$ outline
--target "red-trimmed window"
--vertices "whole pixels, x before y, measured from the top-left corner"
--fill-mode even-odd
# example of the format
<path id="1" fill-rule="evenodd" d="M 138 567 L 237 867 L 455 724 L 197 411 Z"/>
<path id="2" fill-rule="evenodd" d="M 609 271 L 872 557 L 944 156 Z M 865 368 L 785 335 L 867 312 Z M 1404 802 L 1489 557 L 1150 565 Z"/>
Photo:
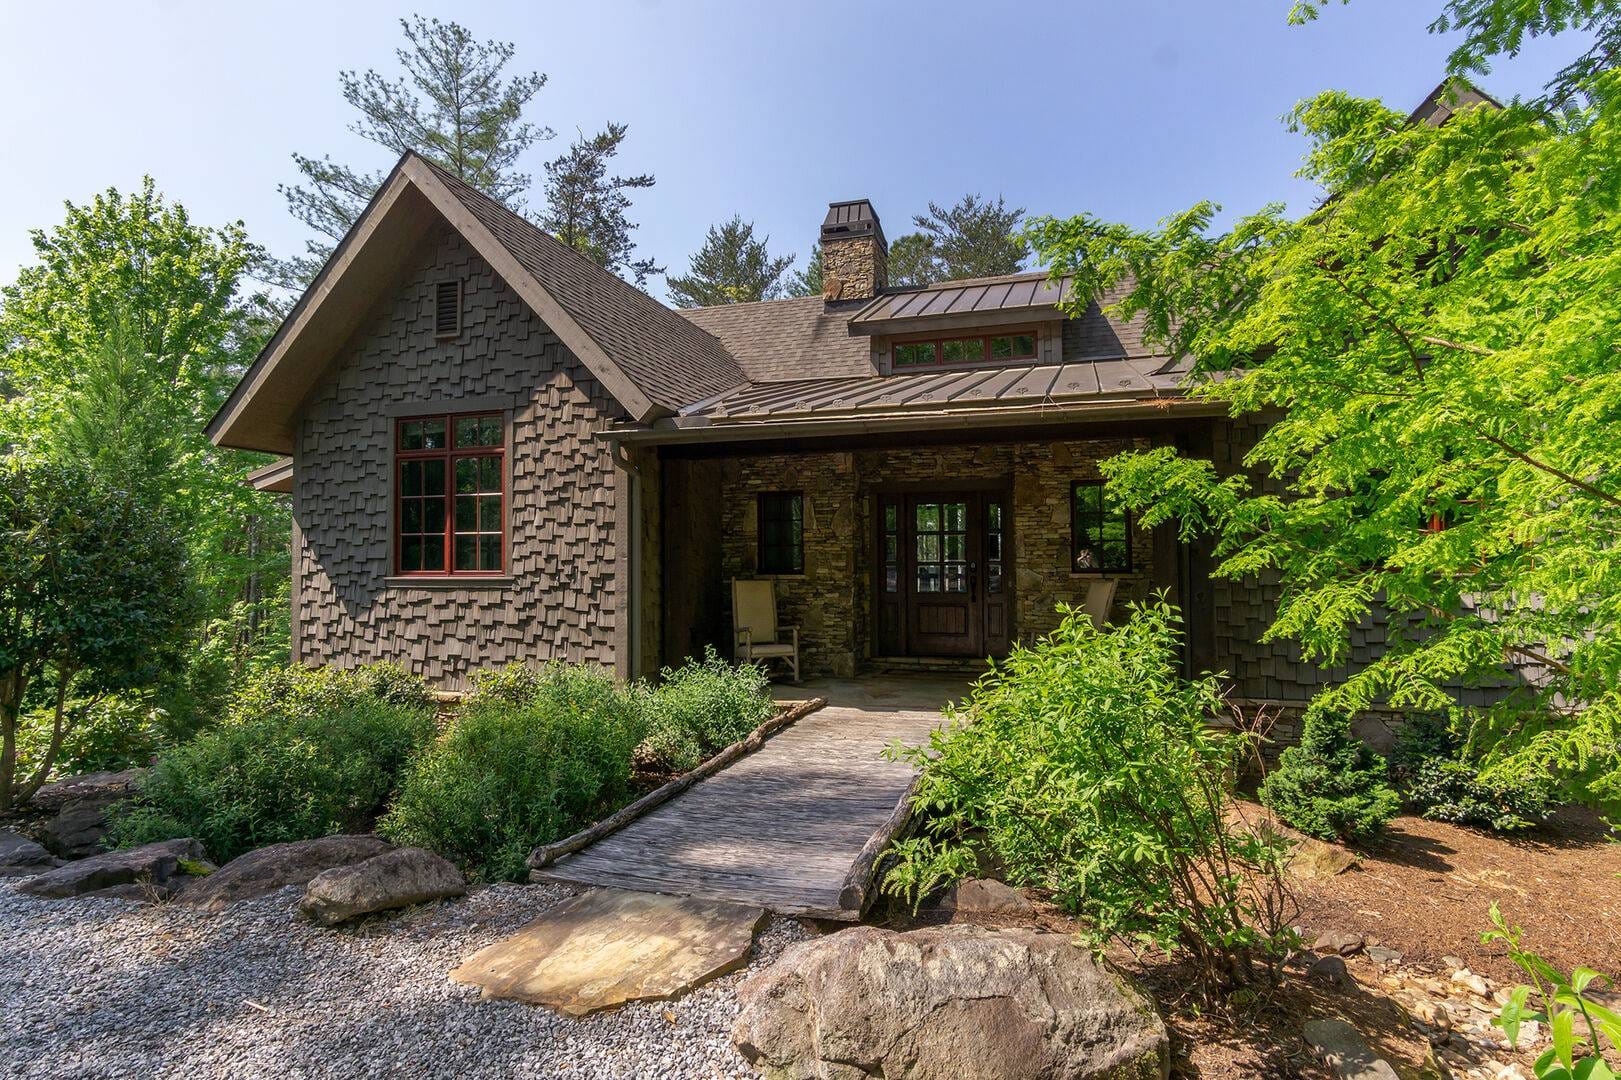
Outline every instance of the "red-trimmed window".
<path id="1" fill-rule="evenodd" d="M 504 571 L 506 559 L 506 524 L 504 499 L 505 445 L 502 414 L 495 413 L 416 417 L 397 421 L 395 446 L 396 516 L 395 567 L 400 575 L 492 574 Z"/>
<path id="2" fill-rule="evenodd" d="M 898 340 L 893 345 L 893 365 L 897 370 L 945 365 L 999 363 L 1036 359 L 1036 334 L 1034 329 L 1024 328 L 972 336 Z"/>

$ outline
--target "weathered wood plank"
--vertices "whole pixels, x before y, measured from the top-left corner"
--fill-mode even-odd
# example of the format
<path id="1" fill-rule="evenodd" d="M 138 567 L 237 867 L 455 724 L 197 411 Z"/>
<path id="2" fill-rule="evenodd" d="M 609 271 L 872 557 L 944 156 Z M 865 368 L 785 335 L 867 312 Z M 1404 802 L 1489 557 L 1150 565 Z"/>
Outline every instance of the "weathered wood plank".
<path id="1" fill-rule="evenodd" d="M 735 755 L 726 766 L 673 791 L 660 803 L 643 807 L 635 818 L 536 851 L 532 878 L 758 903 L 780 913 L 855 920 L 870 900 L 872 876 L 883 853 L 910 813 L 906 798 L 915 779 L 909 763 L 886 761 L 882 752 L 892 742 L 920 744 L 941 721 L 941 711 L 921 706 L 932 699 L 942 705 L 960 695 L 962 683 L 920 677 L 901 687 L 852 682 L 833 686 L 826 696 L 842 698 L 780 730 L 751 753 Z"/>

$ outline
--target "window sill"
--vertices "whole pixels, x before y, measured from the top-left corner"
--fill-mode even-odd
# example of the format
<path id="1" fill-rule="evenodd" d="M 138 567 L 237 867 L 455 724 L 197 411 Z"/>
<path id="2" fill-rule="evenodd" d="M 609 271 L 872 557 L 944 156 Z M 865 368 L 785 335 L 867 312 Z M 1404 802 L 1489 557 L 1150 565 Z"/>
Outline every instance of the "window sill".
<path id="1" fill-rule="evenodd" d="M 459 574 L 435 576 L 396 575 L 385 577 L 384 584 L 390 588 L 456 589 L 497 589 L 509 587 L 517 581 L 513 575 L 493 575 Z"/>

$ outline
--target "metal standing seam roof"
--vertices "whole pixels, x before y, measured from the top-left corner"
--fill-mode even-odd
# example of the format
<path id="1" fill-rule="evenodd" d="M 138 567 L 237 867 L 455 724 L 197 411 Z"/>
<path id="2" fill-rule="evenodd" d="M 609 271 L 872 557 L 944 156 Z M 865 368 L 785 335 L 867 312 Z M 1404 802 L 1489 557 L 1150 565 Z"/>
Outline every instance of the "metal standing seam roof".
<path id="1" fill-rule="evenodd" d="M 952 411 L 1049 403 L 1056 405 L 1180 397 L 1188 366 L 1170 363 L 1163 357 L 1139 357 L 1049 364 L 951 370 L 886 377 L 865 376 L 747 384 L 684 409 L 674 423 L 684 426 L 784 420 L 866 416 L 884 413 L 939 410 Z"/>
<path id="2" fill-rule="evenodd" d="M 1073 277 L 1065 276 L 1053 282 L 1044 272 L 995 278 L 963 280 L 883 293 L 852 315 L 849 321 L 852 328 L 858 329 L 867 325 L 946 316 L 982 316 L 991 312 L 999 313 L 1029 311 L 1033 317 L 1059 318 L 1058 306 L 1071 298 Z"/>

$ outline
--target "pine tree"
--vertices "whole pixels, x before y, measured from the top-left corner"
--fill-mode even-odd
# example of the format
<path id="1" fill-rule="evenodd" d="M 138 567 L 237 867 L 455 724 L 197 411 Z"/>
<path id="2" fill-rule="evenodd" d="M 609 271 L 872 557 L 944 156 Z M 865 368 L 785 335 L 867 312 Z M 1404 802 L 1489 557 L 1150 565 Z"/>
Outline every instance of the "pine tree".
<path id="1" fill-rule="evenodd" d="M 794 261 L 794 256 L 772 257 L 767 249 L 770 237 L 754 240 L 754 223 L 743 221 L 740 215 L 734 215 L 729 221 L 710 227 L 703 245 L 692 258 L 688 274 L 668 278 L 669 293 L 676 306 L 684 308 L 751 302 L 774 298 L 782 293 L 780 279 Z"/>
<path id="2" fill-rule="evenodd" d="M 786 288 L 789 295 L 794 297 L 821 296 L 823 290 L 822 267 L 822 247 L 818 242 L 813 244 L 807 262 L 803 268 L 791 274 Z"/>
<path id="3" fill-rule="evenodd" d="M 537 71 L 508 78 L 503 74 L 514 54 L 513 44 L 494 40 L 479 42 L 461 25 L 417 16 L 400 22 L 408 45 L 395 51 L 404 76 L 391 81 L 374 70 L 339 72 L 342 97 L 361 114 L 350 130 L 396 155 L 412 150 L 520 212 L 532 177 L 518 168 L 518 158 L 534 144 L 554 137 L 552 129 L 525 121 L 525 109 L 548 79 Z M 296 153 L 292 157 L 305 182 L 277 187 L 292 214 L 320 235 L 307 242 L 304 256 L 268 262 L 263 274 L 273 283 L 297 290 L 305 287 L 363 211 L 384 178 L 384 172 L 355 169 L 324 156 L 319 159 Z"/>
<path id="4" fill-rule="evenodd" d="M 608 167 L 628 131 L 628 125 L 609 123 L 603 131 L 588 139 L 581 134 L 566 153 L 546 165 L 546 206 L 538 222 L 565 244 L 615 273 L 629 272 L 638 287 L 644 287 L 648 276 L 665 272 L 652 258 L 632 259 L 635 246 L 629 234 L 636 227 L 625 215 L 631 203 L 625 191 L 653 187 L 656 179 L 648 173 L 627 177 L 608 174 Z"/>

